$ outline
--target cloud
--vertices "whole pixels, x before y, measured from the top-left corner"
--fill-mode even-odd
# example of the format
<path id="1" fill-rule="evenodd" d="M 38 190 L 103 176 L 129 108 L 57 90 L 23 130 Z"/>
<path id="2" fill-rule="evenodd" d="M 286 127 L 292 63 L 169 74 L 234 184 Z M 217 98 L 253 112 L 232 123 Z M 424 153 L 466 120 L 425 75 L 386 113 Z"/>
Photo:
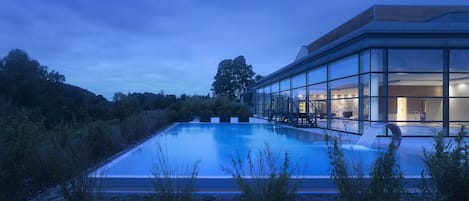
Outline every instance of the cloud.
<path id="1" fill-rule="evenodd" d="M 67 82 L 87 89 L 110 99 L 114 92 L 158 92 L 163 89 L 167 93 L 208 94 L 218 65 L 221 60 L 243 55 L 259 74 L 266 75 L 292 62 L 300 46 L 311 42 L 374 4 L 433 3 L 414 0 L 349 1 L 301 0 L 292 2 L 288 1 L 196 0 L 142 0 L 130 1 L 102 0 L 98 1 L 78 0 L 44 0 L 40 1 L 26 0 L 24 1 L 5 1 L 0 8 L 0 42 L 0 53 L 6 55 L 10 49 L 19 48 L 26 50 L 30 55 L 52 70 L 57 70 L 66 76 Z M 455 0 L 443 2 L 447 4 L 460 4 L 465 2 Z"/>

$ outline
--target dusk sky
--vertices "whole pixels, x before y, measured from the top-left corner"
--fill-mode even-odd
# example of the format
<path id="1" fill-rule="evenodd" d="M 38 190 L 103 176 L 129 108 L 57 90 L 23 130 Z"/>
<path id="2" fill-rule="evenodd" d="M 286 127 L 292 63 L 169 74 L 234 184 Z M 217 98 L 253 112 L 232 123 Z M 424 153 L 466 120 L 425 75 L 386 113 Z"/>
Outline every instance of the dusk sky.
<path id="1" fill-rule="evenodd" d="M 308 44 L 375 4 L 424 5 L 469 5 L 469 0 L 382 0 L 378 1 L 364 0 L 297 0 L 293 1 L 267 0 L 258 1 L 252 0 L 135 0 L 122 1 L 114 0 L 90 1 L 80 0 L 2 0 L 0 6 L 0 56 L 5 56 L 13 48 L 23 49 L 32 57 L 50 69 L 58 71 L 66 76 L 66 83 L 76 85 L 102 95 L 111 100 L 114 92 L 152 92 L 157 93 L 162 90 L 167 94 L 208 94 L 219 62 L 224 59 L 230 59 L 243 54 L 248 64 L 252 65 L 255 72 L 261 75 L 267 75 L 292 62 L 301 46 Z"/>

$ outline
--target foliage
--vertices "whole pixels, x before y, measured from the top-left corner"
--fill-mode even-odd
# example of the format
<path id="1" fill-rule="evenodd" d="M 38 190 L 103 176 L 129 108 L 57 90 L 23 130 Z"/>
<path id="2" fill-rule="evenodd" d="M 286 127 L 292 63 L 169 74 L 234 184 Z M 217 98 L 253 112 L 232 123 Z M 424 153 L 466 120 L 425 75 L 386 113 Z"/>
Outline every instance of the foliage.
<path id="1" fill-rule="evenodd" d="M 170 121 L 176 121 L 185 122 L 193 120 L 195 118 L 199 117 L 202 122 L 206 122 L 209 121 L 211 116 L 216 116 L 228 118 L 231 117 L 243 117 L 248 118 L 251 114 L 250 108 L 247 104 L 236 102 L 231 100 L 226 96 L 208 97 L 210 96 L 184 96 L 184 100 L 181 95 L 181 98 L 177 99 L 174 104 L 169 107 L 169 114 L 168 114 Z"/>
<path id="2" fill-rule="evenodd" d="M 272 201 L 295 200 L 297 189 L 300 183 L 298 180 L 292 182 L 291 178 L 292 174 L 290 156 L 286 151 L 284 154 L 283 162 L 278 168 L 278 162 L 267 144 L 264 150 L 260 150 L 256 156 L 253 157 L 250 151 L 246 157 L 247 163 L 247 167 L 245 167 L 238 151 L 237 154 L 237 158 L 232 160 L 232 169 L 225 168 L 225 171 L 232 175 L 241 192 L 240 200 L 251 201 Z M 248 167 L 248 175 L 244 170 Z"/>
<path id="3" fill-rule="evenodd" d="M 94 179 L 93 179 L 88 176 L 88 172 L 84 171 L 86 172 L 77 176 L 67 183 L 62 183 L 61 186 L 61 190 L 64 198 L 69 201 L 87 201 L 98 200 L 94 194 L 93 189 L 96 188 L 97 184 L 96 184 Z"/>
<path id="4" fill-rule="evenodd" d="M 94 150 L 88 151 L 88 141 L 79 135 L 74 139 L 76 140 L 67 141 L 65 146 L 58 149 L 60 155 L 60 159 L 59 163 L 62 174 L 55 175 L 61 177 L 59 181 L 60 183 L 61 191 L 65 199 L 71 201 L 79 201 L 92 200 L 92 195 L 91 191 L 94 185 L 93 180 L 88 178 L 88 172 L 86 169 L 92 164 L 92 159 Z M 69 133 L 70 131 L 64 131 Z"/>
<path id="5" fill-rule="evenodd" d="M 396 162 L 395 157 L 396 148 L 393 143 L 390 143 L 387 151 L 383 154 L 381 153 L 375 162 L 373 163 L 369 179 L 364 176 L 363 169 L 360 163 L 354 163 L 352 160 L 352 167 L 349 167 L 349 163 L 345 158 L 342 148 L 341 139 L 333 138 L 332 140 L 330 136 L 326 135 L 326 141 L 328 145 L 328 153 L 331 165 L 331 177 L 337 186 L 340 193 L 340 199 L 350 201 L 371 200 L 381 201 L 384 200 L 386 201 L 401 200 L 401 193 L 404 192 L 402 187 L 403 177 L 400 168 Z"/>
<path id="6" fill-rule="evenodd" d="M 451 141 L 445 144 L 444 139 L 444 133 L 440 132 L 435 137 L 434 152 L 429 152 L 424 149 L 424 160 L 428 173 L 430 177 L 428 183 L 424 177 L 423 180 L 423 184 L 421 190 L 423 194 L 421 199 L 428 200 L 469 200 L 469 146 L 464 138 L 467 134 L 463 125 L 454 140 L 455 144 Z"/>
<path id="7" fill-rule="evenodd" d="M 53 185 L 61 184 L 64 197 L 69 200 L 88 200 L 90 185 L 86 170 L 101 160 L 125 148 L 130 144 L 145 137 L 169 124 L 166 109 L 176 102 L 176 96 L 171 95 L 143 93 L 117 94 L 114 102 L 109 102 L 100 95 L 96 95 L 84 89 L 64 83 L 66 77 L 55 71 L 49 71 L 37 61 L 29 57 L 27 53 L 21 50 L 13 49 L 7 56 L 0 59 L 0 200 L 25 200 L 34 195 L 39 191 Z"/>
<path id="8" fill-rule="evenodd" d="M 153 181 L 155 189 L 156 194 L 154 198 L 155 200 L 170 201 L 189 201 L 194 199 L 193 193 L 194 191 L 194 185 L 198 174 L 200 161 L 196 161 L 195 163 L 191 164 L 176 164 L 175 161 L 171 161 L 166 150 L 161 144 L 158 144 L 158 149 L 156 157 L 156 163 L 154 166 L 153 173 L 154 179 Z"/>
<path id="9" fill-rule="evenodd" d="M 36 175 L 39 162 L 37 159 L 39 148 L 36 142 L 41 140 L 43 128 L 40 123 L 33 122 L 29 118 L 29 113 L 19 110 L 8 114 L 8 116 L 0 119 L 0 200 L 13 200 L 17 198 L 22 199 L 34 193 L 34 189 L 38 182 L 38 178 Z"/>
<path id="10" fill-rule="evenodd" d="M 255 74 L 252 69 L 252 65 L 247 65 L 244 56 L 239 56 L 234 59 L 225 59 L 219 63 L 217 72 L 214 78 L 215 80 L 212 84 L 212 90 L 215 96 L 227 96 L 232 100 L 239 101 L 243 101 L 246 94 L 249 86 L 255 83 L 254 78 Z"/>
<path id="11" fill-rule="evenodd" d="M 48 72 L 47 67 L 42 65 L 37 61 L 29 57 L 26 52 L 18 49 L 13 49 L 7 56 L 0 60 L 1 65 L 0 70 L 0 95 L 14 104 L 34 111 L 44 117 L 44 123 L 46 127 L 50 127 L 54 125 L 65 121 L 68 122 L 76 121 L 81 122 L 100 118 L 101 119 L 110 118 L 107 116 L 108 106 L 107 101 L 101 96 L 96 95 L 83 89 L 63 83 L 66 77 L 55 71 Z"/>

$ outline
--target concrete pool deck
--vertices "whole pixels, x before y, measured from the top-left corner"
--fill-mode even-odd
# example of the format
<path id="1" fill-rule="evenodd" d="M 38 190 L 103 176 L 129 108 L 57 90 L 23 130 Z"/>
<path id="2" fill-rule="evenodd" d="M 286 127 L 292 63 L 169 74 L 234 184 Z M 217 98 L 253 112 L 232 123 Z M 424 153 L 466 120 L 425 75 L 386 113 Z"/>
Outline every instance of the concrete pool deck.
<path id="1" fill-rule="evenodd" d="M 423 150 L 432 151 L 434 143 L 434 139 L 433 135 L 428 134 L 430 135 L 418 137 L 403 136 L 399 148 L 400 151 L 411 153 L 417 153 L 423 156 Z M 362 135 L 352 134 L 352 133 L 336 131 L 319 128 L 299 128 L 283 124 L 279 124 L 291 128 L 301 130 L 312 133 L 323 135 L 327 132 L 329 135 L 336 136 L 341 136 L 344 143 L 355 144 L 357 143 L 361 136 Z M 373 144 L 374 147 L 384 149 L 388 146 L 391 141 L 391 137 L 377 137 Z M 251 117 L 250 123 L 269 123 L 267 120 L 259 118 Z M 445 142 L 446 144 L 451 142 L 454 143 L 454 135 L 449 137 L 445 137 Z M 469 143 L 469 136 L 465 137 L 465 142 Z"/>

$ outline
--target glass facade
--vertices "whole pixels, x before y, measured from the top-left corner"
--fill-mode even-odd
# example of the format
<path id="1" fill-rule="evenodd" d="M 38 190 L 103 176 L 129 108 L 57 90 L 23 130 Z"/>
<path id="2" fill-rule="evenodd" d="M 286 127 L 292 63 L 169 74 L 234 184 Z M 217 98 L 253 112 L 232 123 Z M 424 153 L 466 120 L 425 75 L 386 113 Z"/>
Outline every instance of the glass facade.
<path id="1" fill-rule="evenodd" d="M 323 128 L 354 133 L 361 133 L 376 122 L 392 122 L 399 125 L 404 135 L 411 136 L 433 135 L 442 129 L 448 131 L 450 135 L 455 135 L 461 125 L 469 126 L 469 95 L 469 50 L 461 49 L 390 49 L 367 49 L 337 60 L 317 66 L 313 66 L 304 72 L 292 76 L 279 82 L 272 83 L 265 87 L 257 88 L 257 107 L 258 116 L 270 117 L 274 120 L 286 122 L 290 121 L 298 123 L 300 118 L 307 118 L 311 125 Z"/>
<path id="2" fill-rule="evenodd" d="M 469 100 L 469 50 L 463 50 L 460 49 L 456 50 L 450 50 L 449 53 L 449 119 L 450 127 L 449 131 L 450 135 L 456 135 L 461 124 L 462 125 L 469 126 L 469 106 L 468 108 Z"/>

